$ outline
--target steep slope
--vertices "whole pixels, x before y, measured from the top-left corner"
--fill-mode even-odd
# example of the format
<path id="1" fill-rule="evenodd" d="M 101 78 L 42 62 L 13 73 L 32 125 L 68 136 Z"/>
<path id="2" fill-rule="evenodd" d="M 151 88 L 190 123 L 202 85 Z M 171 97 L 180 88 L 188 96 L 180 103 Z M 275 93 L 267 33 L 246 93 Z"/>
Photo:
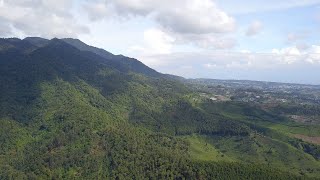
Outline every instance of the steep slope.
<path id="1" fill-rule="evenodd" d="M 143 74 L 148 76 L 157 77 L 162 77 L 163 75 L 150 68 L 139 61 L 137 59 L 126 57 L 122 55 L 113 55 L 113 54 L 102 49 L 91 46 L 88 45 L 77 39 L 76 39 L 67 38 L 62 40 L 65 41 L 65 42 L 81 50 L 82 51 L 86 51 L 94 53 L 106 59 L 111 60 L 117 61 L 122 63 L 129 67 L 130 70 L 134 72 Z"/>
<path id="2" fill-rule="evenodd" d="M 130 110 L 125 99 L 123 103 L 116 103 L 118 96 L 135 87 L 141 75 L 130 74 L 127 68 L 121 64 L 106 60 L 95 54 L 81 51 L 57 39 L 53 39 L 45 46 L 37 49 L 27 54 L 8 51 L 0 51 L 1 71 L 1 129 L 0 134 L 1 144 L 0 159 L 1 163 L 0 172 L 0 179 L 6 179 L 13 177 L 20 179 L 31 178 L 69 178 L 73 177 L 92 178 L 119 178 L 128 177 L 128 172 L 133 179 L 145 176 L 151 177 L 178 176 L 182 172 L 169 164 L 165 165 L 159 160 L 163 159 L 172 162 L 182 163 L 186 161 L 185 147 L 184 143 L 165 135 L 158 135 L 139 128 L 131 127 L 126 121 Z M 171 171 L 163 171 L 169 168 Z M 161 175 L 160 172 L 167 172 Z"/>
<path id="3" fill-rule="evenodd" d="M 313 176 L 317 175 L 318 162 L 310 155 L 288 143 L 287 135 L 274 137 L 264 126 L 260 129 L 252 126 L 249 117 L 253 115 L 271 118 L 259 110 L 243 113 L 242 105 L 235 105 L 239 110 L 218 106 L 206 101 L 193 102 L 196 95 L 182 84 L 164 76 L 154 76 L 136 69 L 131 65 L 118 60 L 106 58 L 94 52 L 79 49 L 63 40 L 55 39 L 43 43 L 43 39 L 38 39 L 25 47 L 26 40 L 15 39 L 14 43 L 6 40 L 4 44 L 11 47 L 0 50 L 0 125 L 0 179 L 9 179 L 13 177 L 17 179 L 68 179 L 72 178 L 95 179 L 125 179 L 181 179 L 185 178 L 198 179 L 228 179 L 236 177 L 243 179 L 260 179 L 265 178 L 288 179 L 301 178 L 297 169 L 302 168 L 301 172 L 305 172 L 303 165 L 309 163 L 306 168 L 314 166 Z M 286 159 L 274 160 L 285 155 L 276 153 L 269 159 L 271 165 L 277 164 L 283 170 L 276 170 L 261 161 L 254 161 L 255 165 L 241 164 L 244 162 L 253 163 L 238 157 L 243 153 L 254 158 L 261 154 L 245 152 L 249 150 L 255 151 L 255 142 L 252 137 L 258 130 L 260 141 L 262 134 L 271 142 L 261 142 L 266 146 L 258 150 L 264 150 L 271 146 L 284 146 L 276 151 L 281 151 L 286 148 L 288 153 L 294 152 L 297 157 L 291 157 L 295 163 L 301 157 L 304 162 L 292 167 L 285 167 Z M 237 162 L 197 162 L 198 158 L 194 150 L 204 153 L 208 142 L 212 153 L 229 156 Z M 217 152 L 228 148 L 221 145 L 225 141 L 230 141 L 231 152 Z M 230 112 L 243 115 L 243 121 L 231 116 Z M 194 147 L 194 134 L 201 139 L 197 143 L 201 149 Z M 286 172 L 293 168 L 293 174 Z M 241 151 L 236 153 L 238 146 Z M 211 152 L 204 155 L 210 156 Z"/>

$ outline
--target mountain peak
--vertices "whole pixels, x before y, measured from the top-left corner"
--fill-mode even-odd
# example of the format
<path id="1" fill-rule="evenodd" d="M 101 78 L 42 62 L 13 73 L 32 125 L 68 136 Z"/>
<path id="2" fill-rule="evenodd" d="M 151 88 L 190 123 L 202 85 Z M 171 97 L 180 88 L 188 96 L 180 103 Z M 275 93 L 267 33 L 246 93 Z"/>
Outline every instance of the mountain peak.
<path id="1" fill-rule="evenodd" d="M 28 42 L 34 45 L 34 46 L 41 47 L 46 46 L 49 41 L 50 40 L 39 37 L 28 37 L 24 39 L 23 40 Z"/>
<path id="2" fill-rule="evenodd" d="M 95 56 L 99 56 L 101 61 L 108 62 L 115 64 L 119 67 L 124 67 L 130 71 L 152 77 L 168 77 L 158 72 L 144 64 L 138 60 L 134 58 L 127 57 L 123 55 L 115 55 L 103 49 L 92 46 L 85 43 L 78 39 L 70 38 L 64 38 L 62 39 L 54 38 L 50 40 L 44 38 L 38 37 L 27 37 L 22 40 L 17 38 L 2 39 L 0 42 L 0 50 L 15 49 L 24 53 L 29 53 L 40 48 L 47 48 L 45 49 L 51 48 L 55 49 L 60 52 L 73 51 L 77 53 L 76 51 L 81 51 L 91 57 L 90 53 L 95 54 Z"/>
<path id="3" fill-rule="evenodd" d="M 62 40 L 71 45 L 82 51 L 86 51 L 91 52 L 104 58 L 108 60 L 114 61 L 122 64 L 126 66 L 128 66 L 131 71 L 154 77 L 161 77 L 164 75 L 160 73 L 147 66 L 138 60 L 134 58 L 130 58 L 122 55 L 115 55 L 103 49 L 94 47 L 86 44 L 78 39 L 68 38 L 64 38 L 66 39 L 62 39 Z"/>
<path id="4" fill-rule="evenodd" d="M 105 58 L 113 58 L 114 56 L 113 54 L 103 49 L 91 46 L 85 43 L 78 39 L 70 38 L 64 38 L 63 41 L 77 48 L 82 51 L 89 51 L 99 55 Z"/>

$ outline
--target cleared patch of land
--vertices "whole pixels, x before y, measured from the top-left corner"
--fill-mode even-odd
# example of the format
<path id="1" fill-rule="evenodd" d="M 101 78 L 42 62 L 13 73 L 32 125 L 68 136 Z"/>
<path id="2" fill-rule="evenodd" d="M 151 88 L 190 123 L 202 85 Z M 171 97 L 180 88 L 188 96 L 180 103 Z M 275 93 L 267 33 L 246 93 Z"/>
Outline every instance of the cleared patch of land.
<path id="1" fill-rule="evenodd" d="M 185 138 L 190 144 L 190 152 L 189 152 L 192 159 L 200 161 L 235 161 L 221 152 L 213 146 L 205 141 L 204 139 L 198 136 L 194 135 L 190 136 L 186 136 Z"/>
<path id="2" fill-rule="evenodd" d="M 293 136 L 304 141 L 319 145 L 320 145 L 320 137 L 314 137 L 298 134 L 296 134 Z"/>
<path id="3" fill-rule="evenodd" d="M 299 123 L 312 124 L 319 124 L 319 117 L 315 116 L 306 116 L 292 115 L 288 115 L 288 117 L 294 121 Z"/>

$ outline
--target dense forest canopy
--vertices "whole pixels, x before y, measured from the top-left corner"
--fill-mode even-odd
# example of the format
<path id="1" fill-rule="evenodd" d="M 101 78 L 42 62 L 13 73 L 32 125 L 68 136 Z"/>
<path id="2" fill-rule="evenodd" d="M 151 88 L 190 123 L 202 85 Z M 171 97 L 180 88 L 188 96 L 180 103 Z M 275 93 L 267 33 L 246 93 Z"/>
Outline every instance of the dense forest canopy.
<path id="1" fill-rule="evenodd" d="M 293 105 L 284 105 L 271 109 L 267 109 L 255 104 L 233 101 L 216 102 L 204 96 L 202 92 L 190 87 L 183 78 L 159 73 L 135 59 L 119 55 L 114 55 L 104 50 L 89 46 L 76 39 L 57 39 L 27 38 L 22 40 L 13 38 L 0 40 L 0 179 L 69 179 L 73 178 L 88 179 L 295 179 L 316 178 L 320 176 L 320 145 L 296 138 L 294 134 L 320 136 L 320 127 L 316 125 L 310 126 L 292 121 L 284 114 L 293 113 L 299 115 L 304 114 L 319 115 L 319 106 L 305 106 L 301 109 Z"/>

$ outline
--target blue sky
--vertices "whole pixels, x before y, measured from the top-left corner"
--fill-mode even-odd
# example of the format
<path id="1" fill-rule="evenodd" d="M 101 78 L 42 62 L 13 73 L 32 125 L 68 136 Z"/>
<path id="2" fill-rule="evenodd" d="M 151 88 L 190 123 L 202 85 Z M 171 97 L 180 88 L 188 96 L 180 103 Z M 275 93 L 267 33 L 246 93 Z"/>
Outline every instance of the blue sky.
<path id="1" fill-rule="evenodd" d="M 303 36 L 299 40 L 303 42 L 308 44 L 312 44 L 319 43 L 319 36 L 316 35 L 319 33 L 319 22 L 316 21 L 317 13 L 320 9 L 314 5 L 309 6 L 301 7 L 272 11 L 268 12 L 253 13 L 240 15 L 236 15 L 239 24 L 243 25 L 244 29 L 255 19 L 263 23 L 263 28 L 259 34 L 253 38 L 249 38 L 242 36 L 241 37 L 239 44 L 241 47 L 250 49 L 253 51 L 264 51 L 269 50 L 273 48 L 280 48 L 288 46 L 288 34 L 294 34 Z"/>
<path id="2" fill-rule="evenodd" d="M 320 36 L 320 0 L 284 0 L 280 1 L 244 0 L 240 1 L 232 0 L 91 0 L 0 0 L 0 37 L 14 37 L 39 36 L 47 38 L 54 38 L 73 37 L 95 46 L 103 48 L 115 54 L 122 54 L 136 58 L 151 67 L 163 73 L 168 73 L 191 78 L 243 79 L 303 83 L 320 84 Z"/>

